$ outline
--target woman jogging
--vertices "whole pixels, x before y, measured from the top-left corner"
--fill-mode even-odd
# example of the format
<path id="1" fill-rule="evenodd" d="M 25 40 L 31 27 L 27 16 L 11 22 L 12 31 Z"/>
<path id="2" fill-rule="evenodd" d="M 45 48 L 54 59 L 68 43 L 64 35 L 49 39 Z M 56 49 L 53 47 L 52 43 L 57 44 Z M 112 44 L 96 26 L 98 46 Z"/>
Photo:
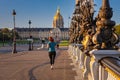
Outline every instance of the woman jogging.
<path id="1" fill-rule="evenodd" d="M 51 37 L 49 37 L 48 48 L 49 55 L 51 67 L 52 70 L 54 65 L 56 54 L 56 49 L 55 51 L 56 43 L 55 44 L 54 39 Z"/>

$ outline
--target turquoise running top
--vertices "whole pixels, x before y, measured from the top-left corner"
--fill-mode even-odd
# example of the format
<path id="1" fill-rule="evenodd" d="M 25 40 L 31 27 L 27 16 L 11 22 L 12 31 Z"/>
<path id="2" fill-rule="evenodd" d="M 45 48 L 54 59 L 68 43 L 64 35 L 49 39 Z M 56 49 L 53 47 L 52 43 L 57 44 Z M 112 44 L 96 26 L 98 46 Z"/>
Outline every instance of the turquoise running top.
<path id="1" fill-rule="evenodd" d="M 57 50 L 55 50 L 56 43 L 54 42 L 48 42 L 49 47 L 48 50 L 49 52 L 53 52 Z"/>

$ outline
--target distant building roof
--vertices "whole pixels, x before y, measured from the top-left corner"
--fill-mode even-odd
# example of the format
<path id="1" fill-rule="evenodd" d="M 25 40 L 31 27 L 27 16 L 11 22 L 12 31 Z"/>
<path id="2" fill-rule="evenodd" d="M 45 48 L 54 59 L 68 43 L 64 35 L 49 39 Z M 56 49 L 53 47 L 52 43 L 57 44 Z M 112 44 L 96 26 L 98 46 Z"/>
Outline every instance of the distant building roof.
<path id="1" fill-rule="evenodd" d="M 19 32 L 21 32 L 30 31 L 28 30 L 33 31 L 38 31 L 36 32 L 43 31 L 49 31 L 53 29 L 54 28 L 29 28 L 31 29 L 27 28 L 17 28 L 15 29 Z M 68 31 L 70 29 L 68 28 L 60 28 L 61 31 Z"/>

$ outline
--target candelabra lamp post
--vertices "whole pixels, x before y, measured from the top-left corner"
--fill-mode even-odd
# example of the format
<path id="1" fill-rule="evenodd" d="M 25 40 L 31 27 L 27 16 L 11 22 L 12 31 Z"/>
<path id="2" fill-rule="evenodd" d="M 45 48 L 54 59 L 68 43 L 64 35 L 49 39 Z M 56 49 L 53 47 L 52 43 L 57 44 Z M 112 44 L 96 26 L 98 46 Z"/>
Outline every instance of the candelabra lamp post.
<path id="1" fill-rule="evenodd" d="M 12 14 L 13 16 L 14 29 L 13 30 L 13 48 L 12 53 L 14 53 L 12 54 L 17 53 L 16 48 L 16 31 L 15 33 L 16 26 L 15 19 L 16 13 L 14 9 Z"/>
<path id="2" fill-rule="evenodd" d="M 32 23 L 30 19 L 28 23 L 29 25 L 29 49 L 27 50 L 31 51 L 32 50 L 31 47 L 31 40 L 30 39 L 32 38 L 31 33 L 31 23 Z"/>
<path id="3" fill-rule="evenodd" d="M 103 0 L 102 3 L 102 7 L 101 7 L 98 15 L 99 15 L 97 22 L 96 21 L 97 29 L 96 33 L 93 37 L 93 41 L 95 45 L 96 44 L 95 48 L 100 49 L 115 49 L 115 44 L 118 43 L 119 40 L 117 35 L 114 31 L 114 27 L 113 27 L 115 24 L 115 22 L 111 20 L 112 16 L 113 16 L 113 12 L 111 6 L 110 8 L 109 0 Z"/>

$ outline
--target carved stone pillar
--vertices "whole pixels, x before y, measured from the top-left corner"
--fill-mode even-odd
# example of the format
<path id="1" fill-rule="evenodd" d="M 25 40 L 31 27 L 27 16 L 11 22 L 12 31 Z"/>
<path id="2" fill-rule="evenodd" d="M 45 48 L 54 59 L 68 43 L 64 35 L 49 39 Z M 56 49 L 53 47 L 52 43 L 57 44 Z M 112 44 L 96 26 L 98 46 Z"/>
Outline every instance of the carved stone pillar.
<path id="1" fill-rule="evenodd" d="M 90 67 L 92 79 L 90 80 L 98 80 L 99 76 L 99 72 L 98 74 L 99 70 L 99 64 L 97 60 L 96 61 L 96 57 L 92 56 L 91 59 L 90 63 Z"/>
<path id="2" fill-rule="evenodd" d="M 85 56 L 84 64 L 85 68 L 83 74 L 83 76 L 84 80 L 89 80 L 89 76 L 91 75 L 90 72 L 90 57 L 89 56 Z"/>
<path id="3" fill-rule="evenodd" d="M 85 56 L 86 56 L 81 50 L 80 55 L 80 62 L 79 66 L 80 64 L 80 69 L 83 70 L 84 70 L 85 66 L 84 65 Z"/>

